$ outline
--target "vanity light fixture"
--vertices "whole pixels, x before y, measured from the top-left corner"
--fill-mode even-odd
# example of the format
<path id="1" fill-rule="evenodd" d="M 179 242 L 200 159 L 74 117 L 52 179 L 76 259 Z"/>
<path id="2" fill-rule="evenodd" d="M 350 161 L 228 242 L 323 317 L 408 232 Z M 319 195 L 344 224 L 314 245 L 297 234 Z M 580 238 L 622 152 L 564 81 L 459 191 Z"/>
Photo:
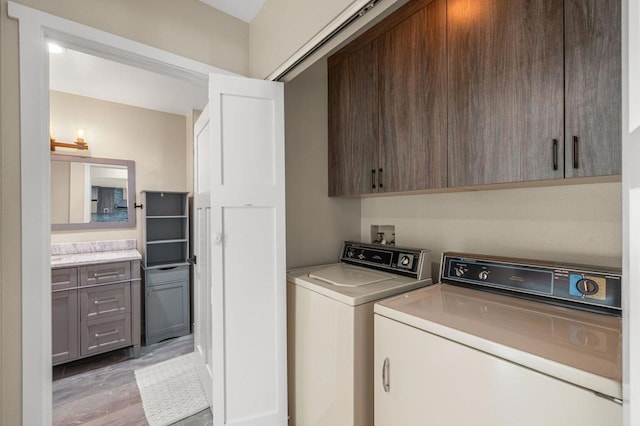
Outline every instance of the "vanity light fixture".
<path id="1" fill-rule="evenodd" d="M 76 149 L 81 150 L 88 150 L 88 145 L 86 141 L 86 129 L 82 128 L 75 128 L 75 136 L 76 138 L 74 143 L 70 143 L 60 142 L 56 141 L 53 130 L 53 126 L 50 129 L 50 147 L 51 151 L 55 151 L 55 147 L 60 147 Z"/>

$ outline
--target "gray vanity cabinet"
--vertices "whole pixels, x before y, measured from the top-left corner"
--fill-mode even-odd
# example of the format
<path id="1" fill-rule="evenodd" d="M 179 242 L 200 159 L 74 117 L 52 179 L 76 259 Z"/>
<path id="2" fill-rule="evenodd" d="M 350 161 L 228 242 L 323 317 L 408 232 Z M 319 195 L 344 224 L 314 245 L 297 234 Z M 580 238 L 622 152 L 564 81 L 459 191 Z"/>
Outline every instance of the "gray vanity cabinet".
<path id="1" fill-rule="evenodd" d="M 52 327 L 53 365 L 55 365 L 120 348 L 131 347 L 133 356 L 138 357 L 140 348 L 140 260 L 117 262 L 100 262 L 79 266 L 52 269 Z"/>
<path id="2" fill-rule="evenodd" d="M 143 224 L 144 257 L 144 278 L 145 344 L 149 345 L 170 338 L 189 334 L 191 329 L 189 321 L 190 315 L 189 282 L 189 237 L 188 192 L 142 191 L 145 216 Z"/>
<path id="3" fill-rule="evenodd" d="M 52 291 L 52 364 L 56 365 L 76 359 L 78 356 L 78 306 L 77 289 Z"/>

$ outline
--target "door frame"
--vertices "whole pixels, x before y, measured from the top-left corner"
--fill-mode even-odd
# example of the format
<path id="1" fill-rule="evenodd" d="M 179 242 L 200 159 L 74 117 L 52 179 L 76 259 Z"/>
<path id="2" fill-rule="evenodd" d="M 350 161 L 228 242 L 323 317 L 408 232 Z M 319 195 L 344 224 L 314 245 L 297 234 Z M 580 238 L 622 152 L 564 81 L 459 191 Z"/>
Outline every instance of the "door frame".
<path id="1" fill-rule="evenodd" d="M 51 222 L 49 209 L 44 207 L 50 205 L 50 150 L 48 146 L 49 116 L 49 63 L 45 39 L 52 38 L 69 48 L 148 70 L 198 83 L 206 90 L 210 73 L 238 75 L 232 72 L 190 59 L 13 2 L 8 2 L 8 16 L 19 21 L 20 105 L 21 226 L 22 326 L 22 423 L 28 425 L 51 425 L 52 413 L 50 250 Z"/>

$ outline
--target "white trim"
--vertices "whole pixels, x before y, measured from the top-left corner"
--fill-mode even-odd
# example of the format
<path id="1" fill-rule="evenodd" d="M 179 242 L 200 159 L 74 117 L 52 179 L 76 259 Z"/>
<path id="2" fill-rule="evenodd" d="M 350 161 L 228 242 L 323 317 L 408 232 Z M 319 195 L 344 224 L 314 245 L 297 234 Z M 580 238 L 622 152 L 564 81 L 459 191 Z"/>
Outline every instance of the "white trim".
<path id="1" fill-rule="evenodd" d="M 45 40 L 50 37 L 62 41 L 67 45 L 92 54 L 169 75 L 191 80 L 207 82 L 210 73 L 235 74 L 227 71 L 55 16 L 16 3 L 8 2 L 8 16 L 19 20 L 21 176 L 21 206 L 22 240 L 21 254 L 22 292 L 22 424 L 27 425 L 48 425 L 52 422 L 51 349 L 50 237 L 50 155 L 48 144 L 49 108 L 48 56 Z"/>

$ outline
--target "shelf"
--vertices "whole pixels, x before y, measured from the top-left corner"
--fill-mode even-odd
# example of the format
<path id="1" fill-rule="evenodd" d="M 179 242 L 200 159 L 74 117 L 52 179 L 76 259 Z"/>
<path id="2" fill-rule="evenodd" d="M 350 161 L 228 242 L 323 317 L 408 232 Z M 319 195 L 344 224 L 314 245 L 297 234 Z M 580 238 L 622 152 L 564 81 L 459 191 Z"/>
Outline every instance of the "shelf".
<path id="1" fill-rule="evenodd" d="M 185 239 L 166 239 L 164 240 L 151 240 L 147 241 L 148 246 L 149 245 L 158 244 L 177 243 L 185 243 L 189 240 Z"/>

